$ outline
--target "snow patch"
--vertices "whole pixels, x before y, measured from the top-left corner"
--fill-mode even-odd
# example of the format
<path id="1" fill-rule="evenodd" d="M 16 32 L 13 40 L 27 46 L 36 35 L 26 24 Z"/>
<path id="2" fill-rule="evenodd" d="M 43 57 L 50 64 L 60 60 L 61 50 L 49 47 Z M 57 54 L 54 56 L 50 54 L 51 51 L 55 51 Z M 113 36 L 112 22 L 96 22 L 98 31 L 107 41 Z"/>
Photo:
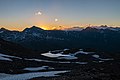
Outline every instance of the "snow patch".
<path id="1" fill-rule="evenodd" d="M 0 79 L 3 80 L 26 80 L 31 79 L 37 77 L 47 77 L 60 76 L 55 74 L 70 72 L 68 71 L 50 71 L 48 72 L 39 72 L 25 73 L 23 74 L 11 75 Z"/>
<path id="2" fill-rule="evenodd" d="M 66 51 L 70 49 L 65 49 L 62 51 Z"/>
<path id="3" fill-rule="evenodd" d="M 100 56 L 95 54 L 96 55 L 92 55 L 92 57 L 97 58 L 101 57 Z"/>
<path id="4" fill-rule="evenodd" d="M 106 61 L 113 60 L 115 59 L 109 58 L 104 59 L 100 58 L 100 60 Z"/>
<path id="5" fill-rule="evenodd" d="M 0 56 L 0 60 L 11 61 L 13 61 L 11 59 Z"/>
<path id="6" fill-rule="evenodd" d="M 10 59 L 5 57 L 8 57 L 8 55 L 0 54 L 0 60 L 11 61 L 13 60 Z"/>
<path id="7" fill-rule="evenodd" d="M 60 57 L 57 59 L 65 59 L 69 60 L 73 59 L 77 59 L 77 57 L 73 56 L 66 56 L 64 57 Z"/>
<path id="8" fill-rule="evenodd" d="M 106 59 L 100 58 L 100 56 L 95 54 L 96 55 L 92 55 L 92 57 L 97 58 L 101 60 L 100 62 L 103 61 L 113 60 L 115 59 L 109 58 L 104 58 Z"/>
<path id="9" fill-rule="evenodd" d="M 61 57 L 64 56 L 62 57 L 69 56 L 71 55 L 65 55 L 60 53 L 54 54 L 49 52 L 47 53 L 40 54 L 47 57 L 58 58 L 56 57 Z"/>
<path id="10" fill-rule="evenodd" d="M 43 66 L 41 67 L 34 67 L 24 68 L 23 70 L 33 71 L 46 70 L 51 69 L 55 69 L 48 66 Z"/>
<path id="11" fill-rule="evenodd" d="M 88 62 L 76 62 L 74 63 L 81 64 L 88 64 Z"/>
<path id="12" fill-rule="evenodd" d="M 0 73 L 0 79 L 6 77 L 10 76 L 10 74 Z"/>
<path id="13" fill-rule="evenodd" d="M 79 51 L 74 54 L 80 54 L 78 53 L 83 54 L 89 54 L 89 52 Z"/>
<path id="14" fill-rule="evenodd" d="M 5 54 L 1 54 L 0 52 L 0 60 L 4 60 L 11 61 L 13 60 L 9 58 L 13 58 L 22 59 L 22 58 L 14 56 L 7 55 Z"/>

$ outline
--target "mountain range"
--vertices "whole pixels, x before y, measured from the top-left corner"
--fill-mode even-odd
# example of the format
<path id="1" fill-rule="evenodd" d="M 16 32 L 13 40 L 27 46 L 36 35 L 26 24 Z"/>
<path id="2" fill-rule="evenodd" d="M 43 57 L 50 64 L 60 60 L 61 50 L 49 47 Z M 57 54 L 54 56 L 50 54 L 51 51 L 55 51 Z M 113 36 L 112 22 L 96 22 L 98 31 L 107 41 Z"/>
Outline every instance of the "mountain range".
<path id="1" fill-rule="evenodd" d="M 41 28 L 35 26 L 29 27 L 31 28 L 26 28 L 22 31 L 14 31 L 8 30 L 4 28 L 1 28 L 0 31 L 0 38 L 5 40 L 8 41 L 16 43 L 22 46 L 31 50 L 39 51 L 41 52 L 45 52 L 51 50 L 61 49 L 68 48 L 91 48 L 96 49 L 100 51 L 115 52 L 120 52 L 120 46 L 119 48 L 120 42 L 120 28 L 116 27 L 117 28 L 112 27 L 108 27 L 103 25 L 102 26 L 96 27 L 89 27 L 85 28 L 75 27 L 64 30 L 44 30 Z"/>

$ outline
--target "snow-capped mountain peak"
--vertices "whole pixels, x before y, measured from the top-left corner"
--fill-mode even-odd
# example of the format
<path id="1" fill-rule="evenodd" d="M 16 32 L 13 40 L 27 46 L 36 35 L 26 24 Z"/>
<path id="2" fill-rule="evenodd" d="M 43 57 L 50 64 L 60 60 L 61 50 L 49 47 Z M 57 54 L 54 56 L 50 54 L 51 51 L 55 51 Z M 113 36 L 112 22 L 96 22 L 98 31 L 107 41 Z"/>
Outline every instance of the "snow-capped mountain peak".
<path id="1" fill-rule="evenodd" d="M 65 31 L 80 31 L 84 29 L 83 27 L 74 27 L 70 28 L 66 28 Z"/>
<path id="2" fill-rule="evenodd" d="M 105 29 L 109 30 L 114 31 L 119 31 L 120 29 L 119 27 L 110 27 L 106 25 L 103 25 L 99 26 L 91 26 L 91 28 L 93 28 L 101 30 L 107 30 Z"/>

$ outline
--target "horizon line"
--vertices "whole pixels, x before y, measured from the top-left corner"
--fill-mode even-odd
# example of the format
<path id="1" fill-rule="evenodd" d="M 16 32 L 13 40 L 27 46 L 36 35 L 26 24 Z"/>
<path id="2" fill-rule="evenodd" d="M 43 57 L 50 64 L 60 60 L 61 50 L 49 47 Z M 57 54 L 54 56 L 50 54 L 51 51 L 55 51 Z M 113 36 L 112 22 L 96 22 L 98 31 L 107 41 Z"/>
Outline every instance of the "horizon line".
<path id="1" fill-rule="evenodd" d="M 20 32 L 26 29 L 27 28 L 32 28 L 34 26 L 40 28 L 44 30 L 63 30 L 76 27 L 82 28 L 93 27 L 94 28 L 95 27 L 99 27 L 104 26 L 116 28 L 120 28 L 120 26 L 114 26 L 102 25 L 96 25 L 92 26 L 94 25 L 82 26 L 77 26 L 69 27 L 65 28 L 64 26 L 60 26 L 54 27 L 53 25 L 52 29 L 48 29 L 41 26 L 37 26 L 33 25 L 33 26 L 23 28 L 22 30 L 17 29 L 13 29 L 7 28 L 4 26 L 1 27 L 0 25 L 0 29 L 4 28 L 5 29 L 11 31 L 20 31 Z M 62 27 L 62 29 L 58 28 L 61 27 Z"/>

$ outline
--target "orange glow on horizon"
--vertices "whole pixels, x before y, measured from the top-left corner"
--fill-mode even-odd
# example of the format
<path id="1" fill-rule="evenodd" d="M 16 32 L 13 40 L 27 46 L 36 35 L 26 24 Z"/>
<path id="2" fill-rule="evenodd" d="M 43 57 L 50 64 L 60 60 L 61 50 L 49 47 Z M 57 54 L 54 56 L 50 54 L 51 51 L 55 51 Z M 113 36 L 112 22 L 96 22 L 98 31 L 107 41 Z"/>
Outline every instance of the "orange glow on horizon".
<path id="1" fill-rule="evenodd" d="M 68 28 L 72 28 L 72 27 L 83 27 L 83 28 L 86 28 L 86 27 L 92 27 L 92 26 L 100 26 L 100 25 L 93 25 L 93 24 L 81 24 L 81 25 L 62 25 L 62 26 L 59 26 L 59 25 L 48 25 L 48 24 L 47 25 L 39 25 L 39 24 L 34 26 L 36 26 L 45 30 L 64 30 Z M 8 26 L 8 25 L 7 26 L 2 26 L 0 25 L 0 28 L 4 28 L 9 30 L 14 30 L 17 31 L 18 30 L 18 31 L 23 31 L 25 28 L 29 28 L 32 27 L 33 25 L 27 25 L 25 27 L 22 26 L 22 27 L 19 26 L 19 27 L 17 26 L 17 27 Z M 117 26 L 112 26 L 112 27 L 117 27 Z M 119 27 L 119 26 L 118 27 Z"/>

